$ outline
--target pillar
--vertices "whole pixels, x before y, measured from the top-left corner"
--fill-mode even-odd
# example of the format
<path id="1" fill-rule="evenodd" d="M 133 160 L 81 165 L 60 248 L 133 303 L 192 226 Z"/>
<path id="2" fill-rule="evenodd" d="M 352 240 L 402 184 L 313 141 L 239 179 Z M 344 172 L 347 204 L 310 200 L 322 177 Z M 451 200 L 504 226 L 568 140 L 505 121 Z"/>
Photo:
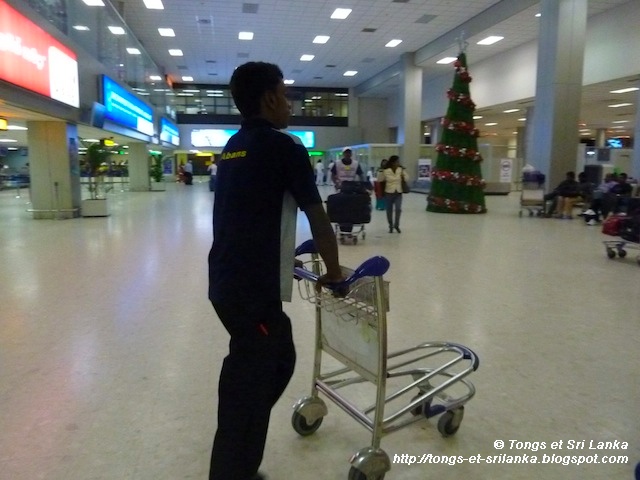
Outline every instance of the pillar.
<path id="1" fill-rule="evenodd" d="M 129 185 L 130 191 L 150 191 L 150 174 L 149 176 L 150 163 L 148 150 L 146 143 L 129 143 L 128 154 Z"/>
<path id="2" fill-rule="evenodd" d="M 78 217 L 80 213 L 81 194 L 79 161 L 78 156 L 78 139 L 77 126 L 61 121 L 27 121 L 28 131 L 27 135 L 29 151 L 30 183 L 30 191 L 33 215 L 33 219 L 65 219 Z"/>
<path id="3" fill-rule="evenodd" d="M 579 120 L 588 0 L 542 0 L 538 48 L 536 93 L 532 126 L 532 141 L 528 143 L 526 161 L 547 175 L 547 188 L 552 188 L 563 180 L 566 172 L 575 170 L 578 151 L 578 126 Z"/>
<path id="4" fill-rule="evenodd" d="M 629 174 L 640 181 L 640 90 L 638 90 L 635 104 L 636 106 L 636 114 L 635 127 L 633 135 L 633 146 L 632 161 L 631 170 Z M 640 81 L 635 85 L 640 87 Z"/>
<path id="5" fill-rule="evenodd" d="M 607 147 L 606 146 L 606 131 L 608 131 L 604 128 L 601 128 L 596 130 L 595 146 L 599 148 Z"/>
<path id="6" fill-rule="evenodd" d="M 402 69 L 400 77 L 400 99 L 402 108 L 400 116 L 400 122 L 398 130 L 398 143 L 402 145 L 401 150 L 401 164 L 406 168 L 412 180 L 416 179 L 418 160 L 420 153 L 420 146 L 423 142 L 421 127 L 422 92 L 422 69 L 414 64 L 414 53 L 405 53 L 402 57 Z"/>

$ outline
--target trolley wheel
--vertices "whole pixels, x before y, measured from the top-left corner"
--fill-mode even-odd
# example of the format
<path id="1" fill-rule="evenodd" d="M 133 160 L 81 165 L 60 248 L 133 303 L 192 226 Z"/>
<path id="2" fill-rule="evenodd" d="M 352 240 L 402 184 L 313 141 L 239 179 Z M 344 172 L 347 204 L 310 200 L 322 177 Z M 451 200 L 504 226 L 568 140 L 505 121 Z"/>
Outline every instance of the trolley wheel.
<path id="1" fill-rule="evenodd" d="M 372 477 L 368 477 L 362 472 L 356 468 L 355 467 L 351 467 L 349 471 L 348 480 L 384 480 L 385 475 L 383 474 Z"/>
<path id="2" fill-rule="evenodd" d="M 413 416 L 416 416 L 423 415 L 428 418 L 427 415 L 431 406 L 431 399 L 417 406 L 413 409 L 410 411 Z M 419 394 L 412 399 L 412 401 L 420 397 L 423 394 Z"/>
<path id="3" fill-rule="evenodd" d="M 438 430 L 443 437 L 448 437 L 454 435 L 458 430 L 464 414 L 464 407 L 460 407 L 454 411 L 447 411 L 439 418 L 438 423 Z"/>
<path id="4" fill-rule="evenodd" d="M 521 209 L 519 212 L 519 217 L 522 217 L 523 216 L 523 212 Z"/>
<path id="5" fill-rule="evenodd" d="M 345 244 L 345 240 L 343 236 L 340 236 L 339 240 L 340 244 L 344 245 Z"/>
<path id="6" fill-rule="evenodd" d="M 532 210 L 529 210 L 529 217 L 533 217 L 534 213 Z"/>
<path id="7" fill-rule="evenodd" d="M 619 248 L 617 253 L 620 258 L 625 258 L 627 254 L 626 250 Z"/>
<path id="8" fill-rule="evenodd" d="M 363 241 L 366 237 L 366 231 L 365 233 L 363 230 L 362 235 Z"/>
<path id="9" fill-rule="evenodd" d="M 615 250 L 612 249 L 612 248 L 608 248 L 606 249 L 607 257 L 611 259 L 615 258 L 616 254 Z"/>
<path id="10" fill-rule="evenodd" d="M 358 243 L 358 239 L 357 236 L 354 236 L 353 239 L 353 243 L 354 245 Z"/>
<path id="11" fill-rule="evenodd" d="M 316 432 L 321 425 L 324 417 L 319 417 L 314 423 L 308 424 L 304 416 L 296 411 L 293 412 L 292 419 L 292 424 L 293 428 L 299 435 L 304 436 L 308 436 Z"/>

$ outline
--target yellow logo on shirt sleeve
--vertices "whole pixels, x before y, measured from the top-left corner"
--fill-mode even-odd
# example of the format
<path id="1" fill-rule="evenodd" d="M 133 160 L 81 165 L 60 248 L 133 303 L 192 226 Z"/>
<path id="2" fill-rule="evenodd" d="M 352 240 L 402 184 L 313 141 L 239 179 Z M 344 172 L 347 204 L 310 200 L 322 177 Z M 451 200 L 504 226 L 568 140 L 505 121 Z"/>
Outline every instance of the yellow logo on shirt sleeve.
<path id="1" fill-rule="evenodd" d="M 233 159 L 242 158 L 246 157 L 247 153 L 247 151 L 243 150 L 238 151 L 224 152 L 221 157 L 222 160 L 226 160 Z"/>

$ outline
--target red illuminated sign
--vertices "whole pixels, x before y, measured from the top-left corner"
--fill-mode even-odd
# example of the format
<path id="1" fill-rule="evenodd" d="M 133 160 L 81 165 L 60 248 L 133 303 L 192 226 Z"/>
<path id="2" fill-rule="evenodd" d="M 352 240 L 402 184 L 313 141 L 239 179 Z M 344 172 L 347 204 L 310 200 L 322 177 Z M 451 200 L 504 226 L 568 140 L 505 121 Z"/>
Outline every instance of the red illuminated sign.
<path id="1" fill-rule="evenodd" d="M 75 107 L 79 107 L 78 68 L 76 54 L 17 11 L 8 5 L 4 0 L 0 0 L 0 79 L 30 90 Z"/>

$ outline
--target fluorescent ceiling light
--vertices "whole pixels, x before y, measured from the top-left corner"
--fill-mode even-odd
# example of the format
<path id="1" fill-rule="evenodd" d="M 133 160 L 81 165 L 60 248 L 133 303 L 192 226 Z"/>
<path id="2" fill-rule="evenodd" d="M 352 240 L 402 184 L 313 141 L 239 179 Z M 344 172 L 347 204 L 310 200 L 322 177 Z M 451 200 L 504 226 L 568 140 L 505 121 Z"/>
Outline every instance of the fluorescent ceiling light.
<path id="1" fill-rule="evenodd" d="M 453 62 L 458 58 L 455 57 L 445 57 L 435 62 L 438 64 L 449 64 Z"/>
<path id="2" fill-rule="evenodd" d="M 168 51 L 171 56 L 183 56 L 183 53 L 181 49 L 169 49 Z"/>
<path id="3" fill-rule="evenodd" d="M 125 31 L 123 27 L 115 26 L 109 26 L 108 29 L 115 35 L 124 35 L 125 33 Z"/>
<path id="4" fill-rule="evenodd" d="M 358 73 L 357 71 L 349 70 L 348 71 L 344 71 L 346 72 L 342 75 L 345 76 L 354 76 Z"/>
<path id="5" fill-rule="evenodd" d="M 477 115 L 475 116 L 473 116 L 474 121 L 475 120 L 484 118 L 482 117 L 484 116 Z"/>
<path id="6" fill-rule="evenodd" d="M 516 109 L 518 108 L 514 109 L 509 109 L 502 112 L 504 113 L 512 113 L 520 111 L 520 109 Z"/>
<path id="7" fill-rule="evenodd" d="M 162 77 L 157 75 L 152 75 L 148 78 L 152 81 L 161 81 L 162 79 Z"/>
<path id="8" fill-rule="evenodd" d="M 618 108 L 623 107 L 630 106 L 634 105 L 631 103 L 621 103 L 619 104 L 615 104 L 607 106 L 610 108 Z"/>
<path id="9" fill-rule="evenodd" d="M 402 44 L 402 40 L 398 39 L 394 39 L 390 41 L 384 46 L 387 47 L 392 48 L 398 46 L 401 42 Z"/>
<path id="10" fill-rule="evenodd" d="M 539 18 L 543 15 L 541 13 L 537 13 L 536 12 L 535 17 Z"/>
<path id="11" fill-rule="evenodd" d="M 334 19 L 346 19 L 352 11 L 352 9 L 339 8 L 335 8 L 337 9 L 332 13 L 331 18 Z"/>
<path id="12" fill-rule="evenodd" d="M 306 54 L 305 54 L 300 57 L 300 61 L 310 61 L 314 59 L 315 57 L 314 55 Z"/>
<path id="13" fill-rule="evenodd" d="M 621 93 L 626 93 L 639 90 L 639 88 L 637 87 L 628 87 L 630 88 L 625 88 L 617 90 L 610 91 L 610 93 L 616 93 L 614 94 Z"/>
<path id="14" fill-rule="evenodd" d="M 103 0 L 83 0 L 84 3 L 89 6 L 105 6 Z"/>
<path id="15" fill-rule="evenodd" d="M 139 49 L 131 47 L 129 47 L 126 49 L 129 54 L 136 55 L 140 55 L 141 53 Z"/>
<path id="16" fill-rule="evenodd" d="M 629 120 L 617 120 L 619 121 L 614 121 L 611 123 L 618 124 L 625 123 L 629 123 Z"/>
<path id="17" fill-rule="evenodd" d="M 2 138 L 4 139 L 0 139 L 0 143 L 17 143 L 17 140 L 12 139 L 8 139 Z"/>
<path id="18" fill-rule="evenodd" d="M 182 80 L 186 82 L 188 81 L 192 81 L 194 80 L 192 76 L 182 76 Z"/>
<path id="19" fill-rule="evenodd" d="M 188 93 L 198 93 L 201 91 L 198 89 L 183 89 L 183 92 Z"/>
<path id="20" fill-rule="evenodd" d="M 479 45 L 491 45 L 496 43 L 504 39 L 504 37 L 500 36 L 490 36 L 476 43 Z"/>
<path id="21" fill-rule="evenodd" d="M 284 82 L 285 85 L 291 85 L 295 83 L 295 80 L 289 79 L 285 79 Z"/>
<path id="22" fill-rule="evenodd" d="M 26 127 L 14 125 L 8 125 L 7 128 L 7 130 L 13 130 L 24 131 L 29 129 Z"/>
<path id="23" fill-rule="evenodd" d="M 143 0 L 144 3 L 147 9 L 157 9 L 161 10 L 165 8 L 164 7 L 162 1 L 162 0 Z"/>
<path id="24" fill-rule="evenodd" d="M 314 38 L 313 43 L 320 44 L 326 44 L 330 38 L 330 36 L 323 35 L 319 35 Z"/>
<path id="25" fill-rule="evenodd" d="M 519 118 L 518 121 L 526 121 L 526 118 L 522 117 L 524 118 Z"/>
<path id="26" fill-rule="evenodd" d="M 239 32 L 238 37 L 239 40 L 252 40 L 254 36 L 254 33 L 252 32 Z"/>
<path id="27" fill-rule="evenodd" d="M 74 25 L 73 28 L 78 31 L 88 31 L 90 30 L 88 26 L 82 25 Z"/>
<path id="28" fill-rule="evenodd" d="M 494 126 L 498 124 L 497 122 L 493 122 L 489 123 L 485 123 L 485 126 Z"/>
<path id="29" fill-rule="evenodd" d="M 222 94 L 223 94 L 223 91 L 221 90 L 206 90 L 207 93 Z"/>
<path id="30" fill-rule="evenodd" d="M 171 28 L 158 28 L 158 31 L 161 36 L 166 37 L 175 37 L 175 33 L 173 29 Z"/>

